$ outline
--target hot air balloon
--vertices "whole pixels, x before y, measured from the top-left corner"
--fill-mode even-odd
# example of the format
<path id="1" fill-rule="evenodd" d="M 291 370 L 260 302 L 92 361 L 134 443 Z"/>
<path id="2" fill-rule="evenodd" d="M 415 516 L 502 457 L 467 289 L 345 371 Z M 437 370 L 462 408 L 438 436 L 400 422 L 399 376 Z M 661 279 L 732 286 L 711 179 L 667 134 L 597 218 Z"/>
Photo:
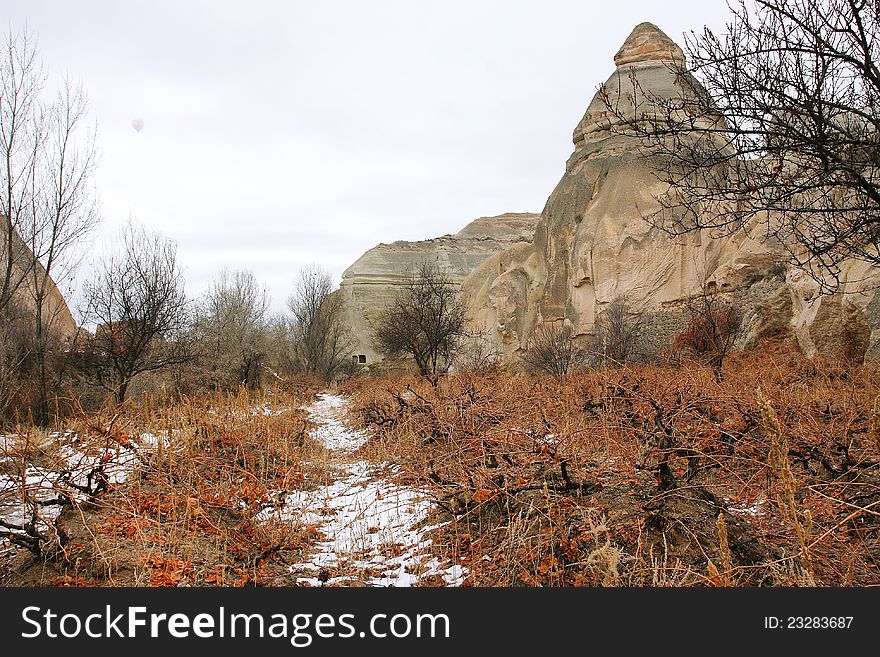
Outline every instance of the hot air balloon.
<path id="1" fill-rule="evenodd" d="M 139 118 L 134 118 L 131 122 L 132 127 L 139 133 L 142 129 L 144 126 L 144 122 L 143 120 Z"/>

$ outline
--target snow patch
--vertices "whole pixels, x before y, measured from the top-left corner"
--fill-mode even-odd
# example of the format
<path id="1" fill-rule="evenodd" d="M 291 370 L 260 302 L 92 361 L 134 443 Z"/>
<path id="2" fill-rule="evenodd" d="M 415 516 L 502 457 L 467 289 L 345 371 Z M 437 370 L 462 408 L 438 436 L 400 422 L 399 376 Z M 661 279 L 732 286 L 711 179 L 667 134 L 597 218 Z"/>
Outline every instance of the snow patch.
<path id="1" fill-rule="evenodd" d="M 424 526 L 433 506 L 423 491 L 398 485 L 394 480 L 399 471 L 396 466 L 359 461 L 338 464 L 342 474 L 331 483 L 312 490 L 283 495 L 262 510 L 259 516 L 262 521 L 277 520 L 315 526 L 325 538 L 314 545 L 316 551 L 311 562 L 290 567 L 292 572 L 306 570 L 318 573 L 323 570 L 347 573 L 331 577 L 300 577 L 297 582 L 316 586 L 323 584 L 345 584 L 359 581 L 371 586 L 413 586 L 426 577 L 439 577 L 449 586 L 460 586 L 468 572 L 462 566 L 441 561 L 427 553 L 432 541 L 428 534 L 442 525 Z M 345 399 L 325 393 L 308 410 L 310 419 L 318 425 L 312 435 L 328 448 L 345 456 L 362 446 L 367 440 L 365 433 L 347 429 L 342 420 Z"/>
<path id="2" fill-rule="evenodd" d="M 309 419 L 318 426 L 312 433 L 312 436 L 330 450 L 336 450 L 346 452 L 351 452 L 363 446 L 368 438 L 365 432 L 352 430 L 344 425 L 342 412 L 345 401 L 340 397 L 328 394 L 320 394 L 317 402 L 307 408 Z"/>
<path id="3" fill-rule="evenodd" d="M 262 415 L 265 416 L 279 416 L 290 410 L 286 408 L 274 409 L 265 404 L 264 405 L 256 407 L 251 410 L 251 415 L 256 416 Z"/>
<path id="4" fill-rule="evenodd" d="M 727 505 L 728 510 L 732 512 L 755 517 L 764 515 L 769 512 L 765 507 L 768 502 L 766 499 L 760 499 L 751 504 L 743 503 L 735 504 L 728 498 L 722 498 Z"/>
<path id="5" fill-rule="evenodd" d="M 51 501 L 65 499 L 77 502 L 84 502 L 88 496 L 83 490 L 95 486 L 99 470 L 110 485 L 122 483 L 138 468 L 148 452 L 156 449 L 161 439 L 166 446 L 169 440 L 167 434 L 160 438 L 151 434 L 142 434 L 139 441 L 133 440 L 128 447 L 117 444 L 101 447 L 85 445 L 75 432 L 67 431 L 49 434 L 50 443 L 42 448 L 48 462 L 47 467 L 23 466 L 19 453 L 22 438 L 18 436 L 0 436 L 0 463 L 3 467 L 0 477 L 0 521 L 13 526 L 2 529 L 15 533 L 25 533 L 20 527 L 32 523 L 38 532 L 45 533 L 63 510 L 63 504 L 44 504 Z"/>

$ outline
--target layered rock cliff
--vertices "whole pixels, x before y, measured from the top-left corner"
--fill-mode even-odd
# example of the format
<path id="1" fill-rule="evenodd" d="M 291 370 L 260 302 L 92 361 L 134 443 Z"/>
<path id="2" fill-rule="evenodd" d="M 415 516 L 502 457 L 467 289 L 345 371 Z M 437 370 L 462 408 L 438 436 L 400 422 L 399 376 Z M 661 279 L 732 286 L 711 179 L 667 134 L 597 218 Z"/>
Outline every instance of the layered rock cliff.
<path id="1" fill-rule="evenodd" d="M 526 244 L 531 240 L 539 215 L 532 213 L 510 213 L 497 216 L 476 219 L 456 234 L 423 241 L 398 241 L 391 244 L 381 244 L 368 251 L 344 272 L 339 290 L 345 304 L 347 323 L 352 329 L 355 342 L 355 356 L 362 356 L 362 364 L 371 365 L 382 358 L 375 353 L 371 338 L 373 323 L 385 307 L 392 301 L 400 286 L 421 263 L 428 261 L 436 263 L 455 285 L 459 285 L 478 267 L 490 257 L 519 244 Z"/>
<path id="2" fill-rule="evenodd" d="M 880 344 L 880 299 L 875 291 L 879 281 L 876 268 L 858 262 L 845 265 L 837 294 L 822 295 L 812 278 L 789 265 L 789 253 L 771 237 L 745 231 L 721 238 L 697 231 L 674 239 L 645 220 L 662 208 L 658 200 L 668 190 L 658 177 L 666 165 L 637 138 L 620 129 L 620 120 L 608 113 L 605 98 L 597 91 L 573 134 L 574 149 L 563 175 L 536 222 L 532 239 L 525 238 L 534 215 L 505 215 L 530 217 L 516 226 L 519 232 L 509 244 L 497 239 L 488 244 L 456 236 L 423 242 L 382 245 L 364 255 L 346 273 L 342 287 L 351 308 L 351 320 L 365 353 L 374 358 L 367 334 L 369 321 L 393 295 L 394 286 L 417 258 L 433 257 L 453 272 L 476 329 L 491 338 L 508 363 L 516 362 L 539 324 L 549 322 L 570 326 L 575 339 L 587 339 L 604 309 L 621 296 L 646 315 L 641 350 L 648 353 L 666 350 L 688 321 L 683 307 L 689 297 L 708 291 L 736 303 L 744 315 L 744 330 L 738 344 L 743 348 L 767 336 L 794 334 L 807 354 L 819 352 L 857 357 L 875 352 Z M 634 29 L 614 58 L 615 69 L 603 86 L 618 108 L 650 116 L 654 99 L 672 99 L 702 91 L 696 80 L 681 78 L 673 66 L 683 61 L 682 50 L 656 26 L 645 22 Z"/>

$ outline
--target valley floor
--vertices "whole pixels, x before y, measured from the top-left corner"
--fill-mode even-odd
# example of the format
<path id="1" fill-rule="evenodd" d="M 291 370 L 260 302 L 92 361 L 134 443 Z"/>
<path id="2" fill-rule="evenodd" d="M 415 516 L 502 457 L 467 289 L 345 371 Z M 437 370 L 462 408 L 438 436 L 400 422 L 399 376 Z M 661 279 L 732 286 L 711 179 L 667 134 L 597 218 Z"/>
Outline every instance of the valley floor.
<path id="1" fill-rule="evenodd" d="M 400 466 L 360 459 L 355 452 L 366 442 L 365 432 L 348 428 L 345 421 L 346 399 L 322 392 L 310 405 L 293 409 L 279 402 L 256 404 L 245 410 L 240 399 L 231 399 L 233 408 L 211 407 L 207 412 L 235 424 L 242 420 L 250 431 L 263 420 L 282 430 L 284 415 L 305 415 L 308 427 L 293 438 L 296 466 L 302 473 L 296 487 L 263 488 L 258 505 L 239 499 L 240 527 L 208 518 L 219 500 L 174 490 L 182 484 L 180 474 L 162 481 L 163 461 L 174 463 L 193 451 L 178 427 L 163 431 L 160 438 L 146 432 L 138 436 L 116 435 L 104 445 L 86 444 L 75 431 L 48 433 L 29 446 L 32 436 L 12 434 L 3 437 L 3 473 L 0 477 L 0 522 L 10 535 L 0 549 L 6 584 L 148 584 L 152 585 L 257 584 L 308 586 L 368 586 L 459 585 L 464 580 L 465 570 L 430 553 L 431 536 L 438 528 L 434 506 L 421 489 L 396 483 Z M 262 530 L 277 536 L 249 568 L 224 561 L 223 555 L 196 543 L 212 543 L 226 531 L 234 540 Z M 94 567 L 83 568 L 83 553 L 70 562 L 73 553 L 82 551 L 124 557 L 107 569 L 106 579 L 94 576 Z M 221 563 L 198 563 L 199 559 L 181 558 L 188 552 L 218 559 Z M 41 555 L 25 548 L 42 538 Z M 75 538 L 91 534 L 92 544 L 79 545 Z M 141 546 L 140 564 L 133 562 L 139 547 L 125 539 L 135 539 Z M 171 506 L 175 500 L 183 501 L 183 513 Z M 230 551 L 246 549 L 246 541 Z M 28 462 L 43 460 L 45 468 Z M 151 478 L 158 479 L 151 485 L 142 485 Z"/>
<path id="2" fill-rule="evenodd" d="M 328 449 L 327 470 L 332 474 L 328 482 L 314 490 L 272 495 L 276 500 L 261 511 L 260 519 L 313 525 L 324 538 L 314 544 L 304 563 L 290 566 L 291 572 L 306 571 L 310 576 L 297 578 L 297 583 L 311 585 L 412 586 L 428 579 L 434 583 L 459 584 L 465 579 L 461 566 L 441 563 L 427 551 L 432 542 L 428 535 L 438 527 L 425 522 L 434 509 L 425 493 L 412 487 L 398 485 L 394 480 L 400 466 L 358 459 L 354 452 L 368 440 L 365 433 L 347 427 L 344 418 L 347 402 L 339 396 L 323 394 L 307 410 L 316 428 L 311 434 Z"/>
<path id="3" fill-rule="evenodd" d="M 5 432 L 0 450 L 0 582 L 5 585 L 82 586 L 880 586 L 880 378 L 875 363 L 855 367 L 807 361 L 788 345 L 779 344 L 730 358 L 721 374 L 696 362 L 594 370 L 558 378 L 489 371 L 451 374 L 434 386 L 417 378 L 357 378 L 328 393 L 309 380 L 291 382 L 260 395 L 241 394 L 178 400 L 148 398 L 65 424 L 63 432 L 21 427 Z"/>

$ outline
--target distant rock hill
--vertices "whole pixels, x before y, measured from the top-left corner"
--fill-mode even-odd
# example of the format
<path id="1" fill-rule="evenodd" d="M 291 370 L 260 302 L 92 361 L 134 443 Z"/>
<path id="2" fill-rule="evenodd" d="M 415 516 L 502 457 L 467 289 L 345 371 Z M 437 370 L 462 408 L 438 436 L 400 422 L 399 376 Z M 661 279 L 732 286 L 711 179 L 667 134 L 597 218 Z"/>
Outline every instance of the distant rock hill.
<path id="1" fill-rule="evenodd" d="M 596 94 L 573 133 L 574 152 L 568 159 L 564 175 L 551 194 L 541 215 L 508 215 L 478 220 L 456 235 L 423 242 L 384 244 L 366 253 L 345 273 L 342 286 L 361 353 L 376 359 L 369 338 L 369 325 L 394 294 L 395 286 L 420 259 L 438 259 L 458 283 L 475 327 L 490 337 L 508 364 L 517 360 L 538 325 L 548 321 L 570 326 L 575 337 L 586 338 L 594 330 L 597 318 L 614 299 L 624 297 L 646 314 L 642 348 L 651 352 L 669 347 L 675 335 L 685 327 L 684 301 L 704 288 L 737 304 L 744 314 L 744 330 L 738 346 L 746 347 L 767 336 L 793 334 L 808 355 L 818 352 L 859 357 L 876 352 L 880 333 L 880 299 L 875 291 L 880 281 L 876 267 L 854 262 L 844 266 L 838 293 L 820 296 L 818 285 L 800 270 L 790 267 L 786 250 L 775 241 L 754 239 L 742 232 L 717 240 L 700 231 L 673 239 L 643 219 L 661 208 L 657 199 L 666 189 L 656 176 L 664 164 L 645 150 L 639 140 L 615 129 L 600 93 Z M 647 98 L 677 98 L 696 83 L 682 84 L 670 64 L 683 61 L 682 50 L 656 26 L 645 22 L 634 29 L 614 58 L 616 68 L 605 84 L 611 94 L 631 94 L 631 74 Z M 483 225 L 495 232 L 493 240 L 476 237 Z"/>
<path id="2" fill-rule="evenodd" d="M 372 345 L 371 330 L 379 314 L 393 299 L 401 284 L 406 281 L 413 270 L 426 260 L 435 263 L 458 286 L 483 263 L 491 257 L 519 244 L 529 244 L 540 215 L 532 213 L 510 213 L 492 217 L 482 217 L 473 221 L 456 234 L 423 241 L 398 241 L 391 244 L 381 244 L 368 251 L 343 273 L 340 291 L 345 303 L 347 323 L 353 330 L 356 356 L 362 357 L 362 364 L 372 365 L 381 359 Z"/>

